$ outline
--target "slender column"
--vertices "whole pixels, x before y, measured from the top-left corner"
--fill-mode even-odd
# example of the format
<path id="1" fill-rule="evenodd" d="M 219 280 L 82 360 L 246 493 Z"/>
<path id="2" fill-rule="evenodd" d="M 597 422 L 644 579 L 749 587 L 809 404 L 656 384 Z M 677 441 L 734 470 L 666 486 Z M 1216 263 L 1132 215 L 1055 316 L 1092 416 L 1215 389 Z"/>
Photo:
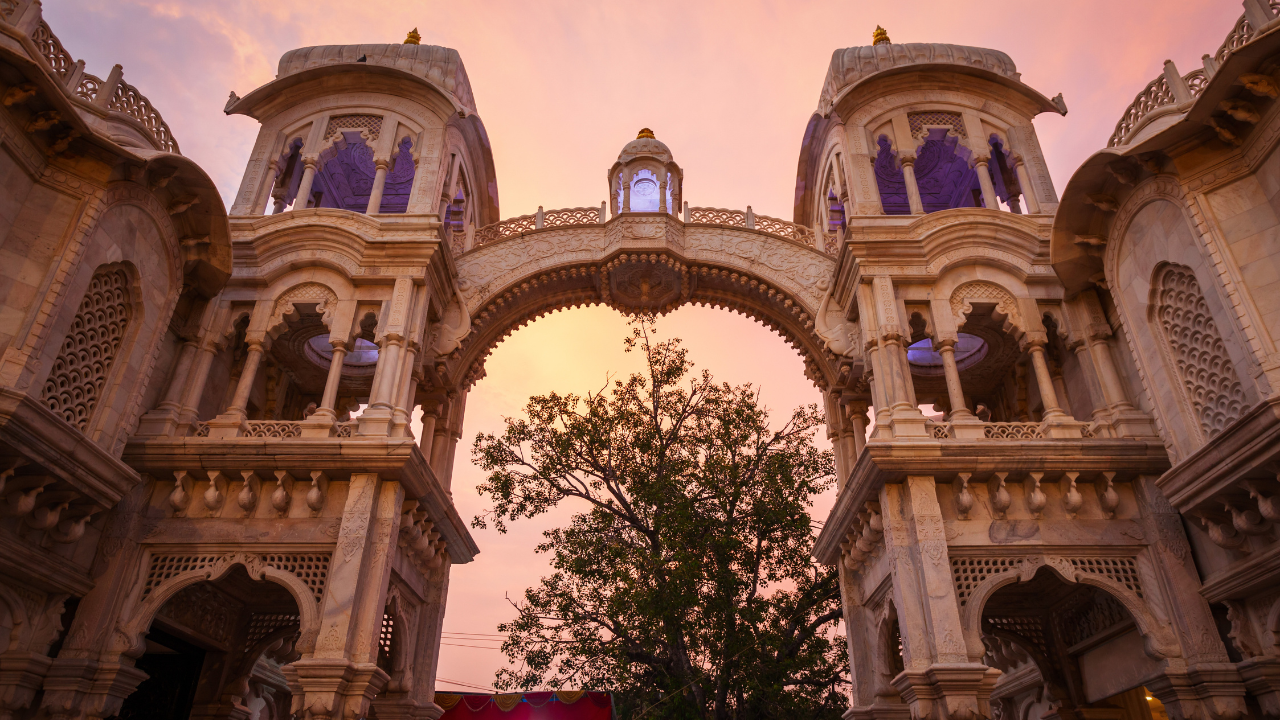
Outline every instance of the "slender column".
<path id="1" fill-rule="evenodd" d="M 1133 406 L 1127 399 L 1120 378 L 1113 361 L 1108 338 L 1095 335 L 1089 338 L 1088 343 L 1090 355 L 1098 372 L 1099 380 L 1105 400 L 1109 408 L 1131 410 Z"/>
<path id="2" fill-rule="evenodd" d="M 914 172 L 914 163 L 916 159 L 913 155 L 904 155 L 900 158 L 904 177 L 911 214 L 924 214 L 923 206 L 921 197 Z"/>
<path id="3" fill-rule="evenodd" d="M 375 214 L 379 212 L 382 200 L 389 163 L 389 160 L 383 159 L 375 159 L 376 172 L 368 205 L 366 210 L 366 214 Z"/>
<path id="4" fill-rule="evenodd" d="M 257 215 L 265 215 L 272 196 L 272 192 L 281 175 L 281 170 L 273 161 L 271 170 L 263 177 L 263 184 L 259 189 L 259 195 L 255 202 L 253 211 L 250 213 Z"/>
<path id="5" fill-rule="evenodd" d="M 302 157 L 305 168 L 294 203 L 293 210 L 305 209 L 309 201 L 311 192 L 318 163 L 318 158 L 314 157 Z"/>
<path id="6" fill-rule="evenodd" d="M 194 341 L 187 341 L 182 345 L 164 400 L 158 405 L 158 409 L 173 410 L 179 410 L 186 385 L 199 348 L 198 343 Z"/>
<path id="7" fill-rule="evenodd" d="M 402 437 L 407 434 L 412 415 L 413 375 L 416 356 L 416 343 L 411 342 L 406 344 L 401 369 L 394 388 L 393 399 L 393 436 Z"/>
<path id="8" fill-rule="evenodd" d="M 1056 372 L 1051 372 L 1051 376 L 1056 395 L 1064 412 L 1068 415 L 1073 415 L 1070 401 L 1063 376 L 1060 371 Z"/>
<path id="9" fill-rule="evenodd" d="M 854 464 L 865 448 L 867 417 L 868 406 L 865 401 L 849 402 L 846 406 L 848 413 L 849 421 L 851 425 L 854 454 Z"/>
<path id="10" fill-rule="evenodd" d="M 420 440 L 420 448 L 429 465 L 431 463 L 436 423 L 438 419 L 439 409 L 438 404 L 430 408 L 424 403 L 423 425 L 422 436 Z"/>
<path id="11" fill-rule="evenodd" d="M 942 358 L 945 378 L 951 410 L 950 417 L 953 421 L 960 418 L 971 418 L 972 414 L 965 402 L 957 365 L 955 359 L 955 339 L 945 339 L 939 342 L 939 351 Z"/>
<path id="12" fill-rule="evenodd" d="M 179 416 L 182 421 L 195 420 L 198 413 L 198 406 L 201 400 L 205 389 L 207 378 L 218 349 L 214 343 L 206 340 L 201 345 L 194 364 L 194 368 L 184 390 L 182 397 Z"/>
<path id="13" fill-rule="evenodd" d="M 623 193 L 622 212 L 627 213 L 631 212 L 630 201 L 630 183 L 624 180 L 623 185 Z"/>
<path id="14" fill-rule="evenodd" d="M 1089 343 L 1084 340 L 1076 343 L 1072 349 L 1076 352 L 1077 361 L 1086 379 L 1086 383 L 1092 407 L 1092 417 L 1095 421 L 1106 422 L 1106 412 L 1108 404 L 1097 375 L 1097 371 L 1090 354 Z"/>
<path id="15" fill-rule="evenodd" d="M 665 176 L 659 181 L 659 212 L 666 213 L 667 211 L 666 198 L 667 184 Z"/>
<path id="16" fill-rule="evenodd" d="M 980 158 L 974 160 L 974 167 L 979 179 L 983 201 L 986 208 L 995 210 L 999 210 L 998 199 L 991 178 L 988 165 L 989 158 Z"/>
<path id="17" fill-rule="evenodd" d="M 1025 163 L 1018 157 L 1015 163 L 1015 170 L 1029 214 L 1041 214 L 1041 208 L 1039 203 L 1027 169 Z"/>
<path id="18" fill-rule="evenodd" d="M 1044 346 L 1040 344 L 1031 344 L 1029 350 L 1044 411 L 1043 414 L 1045 419 L 1063 416 L 1064 414 L 1059 405 L 1045 356 Z"/>
<path id="19" fill-rule="evenodd" d="M 375 392 L 375 397 L 371 398 L 370 408 L 378 408 L 390 411 L 392 407 L 391 402 L 392 386 L 399 370 L 400 352 L 404 344 L 403 338 L 396 335 L 388 335 L 379 362 L 385 362 L 386 366 L 381 373 Z"/>
<path id="20" fill-rule="evenodd" d="M 902 344 L 900 334 L 893 330 L 884 334 L 881 340 L 882 346 L 882 365 L 888 366 L 892 384 L 891 408 L 895 410 L 912 408 L 908 386 L 910 378 L 904 370 L 902 359 Z"/>
<path id="21" fill-rule="evenodd" d="M 263 341 L 259 339 L 246 340 L 249 348 L 233 399 L 225 414 L 232 415 L 237 415 L 244 419 L 248 401 L 256 376 L 257 371 L 264 353 Z"/>
<path id="22" fill-rule="evenodd" d="M 331 339 L 330 343 L 333 349 L 333 353 L 320 406 L 315 414 L 330 420 L 336 419 L 335 405 L 341 377 L 344 359 L 348 351 L 344 341 Z"/>

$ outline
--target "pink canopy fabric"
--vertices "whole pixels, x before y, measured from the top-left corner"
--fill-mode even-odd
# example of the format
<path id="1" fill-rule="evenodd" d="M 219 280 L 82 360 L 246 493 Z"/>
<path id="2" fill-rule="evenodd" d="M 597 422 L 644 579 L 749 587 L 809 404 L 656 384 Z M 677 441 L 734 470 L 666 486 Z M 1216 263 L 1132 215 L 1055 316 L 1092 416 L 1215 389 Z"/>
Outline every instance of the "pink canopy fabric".
<path id="1" fill-rule="evenodd" d="M 605 692 L 557 691 L 501 694 L 495 695 L 472 693 L 437 693 L 434 701 L 446 710 L 440 720 L 613 720 L 612 702 L 611 695 Z"/>

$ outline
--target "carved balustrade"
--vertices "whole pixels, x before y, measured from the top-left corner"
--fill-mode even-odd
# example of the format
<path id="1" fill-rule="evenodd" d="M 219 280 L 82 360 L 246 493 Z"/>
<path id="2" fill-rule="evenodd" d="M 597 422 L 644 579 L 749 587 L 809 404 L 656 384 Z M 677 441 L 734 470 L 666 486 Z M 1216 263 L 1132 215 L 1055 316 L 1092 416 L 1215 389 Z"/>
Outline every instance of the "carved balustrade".
<path id="1" fill-rule="evenodd" d="M 72 97 L 101 111 L 105 109 L 110 116 L 128 119 L 152 139 L 158 149 L 179 154 L 179 147 L 169 127 L 153 104 L 137 88 L 121 80 L 118 66 L 107 81 L 83 71 L 83 62 L 76 61 L 62 44 L 46 21 L 41 18 L 30 36 L 51 75 L 69 90 Z M 11 16 L 20 5 L 12 0 L 5 0 L 11 4 L 11 12 L 3 15 L 6 20 L 14 20 Z M 104 91 L 110 94 L 109 98 L 100 97 Z"/>
<path id="2" fill-rule="evenodd" d="M 983 437 L 988 440 L 1012 440 L 1049 439 L 1051 435 L 1045 423 L 1027 422 L 989 422 L 985 423 L 970 423 L 971 426 L 981 426 L 983 433 Z M 939 440 L 951 440 L 957 438 L 954 424 L 950 422 L 930 421 L 926 424 L 929 429 L 931 438 Z M 1078 427 L 1082 437 L 1091 439 L 1097 437 L 1097 425 L 1090 423 L 1067 423 Z"/>
<path id="3" fill-rule="evenodd" d="M 1146 124 L 1156 110 L 1164 107 L 1176 105 L 1180 102 L 1176 93 L 1169 85 L 1168 75 L 1162 74 L 1150 83 L 1138 94 L 1122 116 L 1108 142 L 1108 147 L 1116 147 L 1126 144 L 1127 140 Z M 1241 15 L 1213 57 L 1215 65 L 1221 65 L 1234 53 L 1254 39 L 1258 33 L 1246 15 Z M 1192 100 L 1199 98 L 1212 75 L 1204 69 L 1196 69 L 1183 76 L 1182 80 Z M 1273 14 L 1280 12 L 1280 0 L 1271 0 L 1269 5 Z"/>
<path id="4" fill-rule="evenodd" d="M 836 251 L 835 236 L 825 236 L 823 245 L 819 247 L 813 229 L 769 216 L 754 214 L 749 207 L 746 211 L 719 208 L 687 207 L 684 216 L 685 224 L 725 226 L 752 229 L 832 254 Z M 538 213 L 515 217 L 476 229 L 473 247 L 479 247 L 546 229 L 598 225 L 605 223 L 605 208 L 579 207 L 546 211 L 540 208 Z"/>

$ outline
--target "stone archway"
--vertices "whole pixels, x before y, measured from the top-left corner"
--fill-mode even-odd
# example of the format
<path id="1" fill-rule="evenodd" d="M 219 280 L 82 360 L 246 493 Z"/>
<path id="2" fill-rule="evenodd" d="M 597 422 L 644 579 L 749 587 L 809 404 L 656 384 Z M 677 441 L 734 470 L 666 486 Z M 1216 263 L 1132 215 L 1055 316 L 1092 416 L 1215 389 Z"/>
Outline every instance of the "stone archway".
<path id="1" fill-rule="evenodd" d="M 752 317 L 779 334 L 802 354 L 809 378 L 823 390 L 835 382 L 835 359 L 816 330 L 815 319 L 829 288 L 836 265 L 835 259 L 803 242 L 760 229 L 688 221 L 663 213 L 627 213 L 602 224 L 593 220 L 569 226 L 534 228 L 505 239 L 488 242 L 462 255 L 457 261 L 459 297 L 470 320 L 470 331 L 446 360 L 465 388 L 483 376 L 483 362 L 495 345 L 516 328 L 551 311 L 584 305 L 605 304 L 627 313 L 663 313 L 687 303 L 723 307 Z"/>

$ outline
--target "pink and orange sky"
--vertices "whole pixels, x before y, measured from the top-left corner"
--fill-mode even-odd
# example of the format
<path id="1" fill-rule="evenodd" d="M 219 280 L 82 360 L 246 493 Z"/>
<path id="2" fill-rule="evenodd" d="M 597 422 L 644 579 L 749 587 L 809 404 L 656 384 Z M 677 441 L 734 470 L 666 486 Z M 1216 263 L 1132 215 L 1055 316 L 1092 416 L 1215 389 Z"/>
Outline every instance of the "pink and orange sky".
<path id="1" fill-rule="evenodd" d="M 834 49 L 868 44 L 875 25 L 884 25 L 894 42 L 942 42 L 1000 49 L 1014 58 L 1025 82 L 1049 96 L 1063 92 L 1069 116 L 1042 115 L 1036 126 L 1055 182 L 1060 190 L 1080 162 L 1103 145 L 1130 101 L 1172 58 L 1184 75 L 1216 50 L 1243 9 L 1238 1 L 1098 0 L 1015 0 L 998 3 L 882 0 L 645 0 L 638 2 L 563 0 L 471 0 L 448 3 L 407 0 L 44 0 L 44 15 L 74 58 L 86 60 L 88 72 L 105 77 L 114 63 L 160 109 L 185 154 L 202 165 L 230 200 L 257 133 L 256 121 L 221 113 L 230 90 L 242 95 L 273 78 L 281 53 L 306 45 L 399 42 L 416 26 L 424 42 L 456 48 L 462 55 L 494 151 L 503 218 L 557 207 L 596 206 L 606 197 L 605 174 L 621 147 L 644 125 L 670 146 L 685 171 L 685 196 L 693 205 L 742 208 L 790 220 L 800 141 Z M 620 348 L 626 322 L 612 310 L 595 308 L 557 313 L 518 331 L 495 351 L 471 397 L 452 487 L 460 513 L 467 519 L 488 506 L 473 490 L 482 477 L 467 458 L 476 431 L 500 431 L 503 416 L 516 415 L 531 394 L 599 389 L 609 373 L 623 374 L 638 367 Z M 474 531 L 481 553 L 474 562 L 453 570 L 438 687 L 487 687 L 504 660 L 489 635 L 514 614 L 504 597 L 517 598 L 546 572 L 546 562 L 531 549 L 560 516 L 516 524 L 509 535 Z M 803 377 L 801 360 L 780 338 L 748 319 L 713 309 L 687 306 L 659 321 L 660 332 L 685 338 L 696 362 L 727 382 L 760 384 L 764 401 L 780 418 L 801 403 L 819 402 L 818 394 Z M 815 503 L 815 519 L 824 519 L 830 496 Z"/>

